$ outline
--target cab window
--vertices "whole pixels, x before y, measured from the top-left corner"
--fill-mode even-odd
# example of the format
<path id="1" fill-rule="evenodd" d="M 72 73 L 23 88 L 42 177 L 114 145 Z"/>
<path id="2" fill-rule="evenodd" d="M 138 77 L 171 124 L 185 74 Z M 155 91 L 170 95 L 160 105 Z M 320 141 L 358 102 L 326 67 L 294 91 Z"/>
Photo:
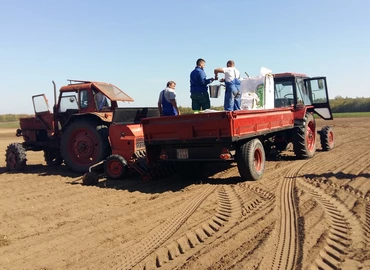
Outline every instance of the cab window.
<path id="1" fill-rule="evenodd" d="M 298 79 L 300 80 L 297 80 L 297 104 L 311 105 L 312 104 L 310 96 L 306 88 L 302 79 Z"/>
<path id="2" fill-rule="evenodd" d="M 294 102 L 293 85 L 293 81 L 289 80 L 287 81 L 275 82 L 275 108 L 284 107 L 290 106 L 295 103 Z"/>
<path id="3" fill-rule="evenodd" d="M 78 92 L 63 92 L 61 95 L 60 103 L 59 112 L 65 112 L 68 110 L 78 110 L 77 93 Z"/>
<path id="4" fill-rule="evenodd" d="M 80 108 L 87 108 L 88 106 L 88 91 L 86 90 L 81 90 L 80 93 Z"/>

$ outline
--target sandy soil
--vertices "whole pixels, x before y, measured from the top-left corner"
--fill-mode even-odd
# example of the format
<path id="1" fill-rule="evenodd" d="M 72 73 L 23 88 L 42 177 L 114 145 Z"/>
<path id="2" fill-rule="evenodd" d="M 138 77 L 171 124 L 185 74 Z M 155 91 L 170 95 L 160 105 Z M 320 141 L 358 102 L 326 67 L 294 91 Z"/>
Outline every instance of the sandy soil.
<path id="1" fill-rule="evenodd" d="M 322 153 L 320 145 L 314 159 L 297 161 L 289 151 L 278 160 L 268 160 L 264 178 L 254 182 L 241 182 L 236 167 L 208 167 L 202 174 L 177 175 L 143 184 L 135 175 L 124 181 L 109 181 L 102 179 L 98 186 L 81 186 L 81 176 L 72 173 L 64 166 L 56 168 L 46 166 L 41 152 L 27 152 L 29 167 L 22 173 L 6 173 L 4 157 L 0 161 L 0 269 L 238 269 L 370 269 L 370 118 L 353 119 L 340 119 L 326 122 L 318 120 L 318 126 L 331 125 L 336 135 L 336 147 L 331 151 Z M 1 130 L 0 135 L 0 147 L 4 154 L 8 143 L 19 141 L 14 135 L 14 130 Z"/>

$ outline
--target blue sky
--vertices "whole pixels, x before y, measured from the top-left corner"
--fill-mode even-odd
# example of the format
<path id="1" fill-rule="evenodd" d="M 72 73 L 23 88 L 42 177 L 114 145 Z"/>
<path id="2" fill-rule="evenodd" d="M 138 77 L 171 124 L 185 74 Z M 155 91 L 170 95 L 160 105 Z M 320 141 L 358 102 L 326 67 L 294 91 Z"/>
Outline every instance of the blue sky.
<path id="1" fill-rule="evenodd" d="M 206 62 L 205 70 L 208 77 L 212 77 L 214 68 L 223 67 L 229 59 L 233 59 L 241 73 L 248 72 L 250 76 L 257 76 L 262 65 L 276 73 L 289 71 L 327 77 L 330 97 L 370 97 L 370 83 L 367 77 L 370 73 L 370 2 L 366 0 L 340 1 L 329 0 L 291 1 L 235 1 L 203 0 L 174 1 L 78 0 L 0 0 L 1 9 L 0 24 L 0 90 L 3 97 L 0 101 L 0 114 L 11 113 L 33 113 L 31 95 L 45 93 L 53 106 L 53 94 L 52 79 L 56 82 L 58 89 L 70 79 L 111 82 L 136 100 L 126 106 L 156 106 L 159 93 L 170 79 L 176 81 L 177 102 L 181 106 L 190 107 L 189 76 L 198 58 L 204 58 Z M 211 99 L 212 105 L 221 106 L 223 99 L 222 95 L 219 99 Z"/>

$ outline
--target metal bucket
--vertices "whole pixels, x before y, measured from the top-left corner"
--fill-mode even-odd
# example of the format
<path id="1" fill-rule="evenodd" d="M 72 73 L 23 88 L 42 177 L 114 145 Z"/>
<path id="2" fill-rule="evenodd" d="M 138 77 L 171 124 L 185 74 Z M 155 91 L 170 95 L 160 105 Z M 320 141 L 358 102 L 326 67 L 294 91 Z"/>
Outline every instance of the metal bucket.
<path id="1" fill-rule="evenodd" d="M 218 85 L 209 85 L 209 90 L 210 98 L 218 98 L 220 96 L 221 92 L 221 90 L 222 84 Z"/>

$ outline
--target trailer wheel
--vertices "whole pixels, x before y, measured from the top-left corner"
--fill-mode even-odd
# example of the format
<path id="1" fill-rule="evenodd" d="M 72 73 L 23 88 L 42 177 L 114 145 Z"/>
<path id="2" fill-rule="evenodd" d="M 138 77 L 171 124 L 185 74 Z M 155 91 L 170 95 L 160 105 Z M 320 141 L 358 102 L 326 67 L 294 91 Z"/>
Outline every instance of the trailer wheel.
<path id="1" fill-rule="evenodd" d="M 265 154 L 263 146 L 259 139 L 254 139 L 249 141 L 241 146 L 240 147 L 237 152 L 237 164 L 239 172 L 243 180 L 247 181 L 250 180 L 256 180 L 260 179 L 263 175 L 265 168 Z"/>
<path id="2" fill-rule="evenodd" d="M 84 173 L 88 171 L 89 167 L 105 159 L 109 154 L 109 147 L 107 127 L 103 126 L 97 126 L 94 121 L 89 121 L 86 119 L 75 121 L 68 126 L 62 135 L 61 144 L 61 153 L 65 163 L 70 169 L 76 172 Z"/>
<path id="3" fill-rule="evenodd" d="M 332 129 L 330 126 L 326 126 L 322 128 L 319 134 L 320 134 L 320 138 L 321 146 L 323 151 L 329 151 L 333 149 L 335 144 L 334 138 L 334 134 Z"/>
<path id="4" fill-rule="evenodd" d="M 82 179 L 83 186 L 84 185 L 89 185 L 87 186 L 97 185 L 99 181 L 99 177 L 96 173 L 92 172 L 89 172 L 85 173 Z"/>
<path id="5" fill-rule="evenodd" d="M 63 163 L 63 159 L 59 151 L 57 150 L 45 149 L 44 152 L 44 159 L 47 165 L 50 166 L 58 166 L 62 164 Z"/>
<path id="6" fill-rule="evenodd" d="M 21 170 L 25 168 L 27 159 L 26 158 L 26 151 L 21 143 L 10 143 L 7 148 L 5 158 L 6 156 L 6 166 L 9 171 L 17 171 Z"/>
<path id="7" fill-rule="evenodd" d="M 293 136 L 293 147 L 295 155 L 299 158 L 303 158 L 304 159 L 313 157 L 316 151 L 316 124 L 314 118 L 312 114 L 306 113 L 304 120 L 304 126 L 295 128 L 295 133 Z"/>
<path id="8" fill-rule="evenodd" d="M 110 155 L 106 160 L 104 164 L 104 170 L 107 178 L 116 180 L 119 179 L 124 179 L 127 175 L 128 169 L 127 162 L 122 156 L 115 154 L 114 155 Z"/>

